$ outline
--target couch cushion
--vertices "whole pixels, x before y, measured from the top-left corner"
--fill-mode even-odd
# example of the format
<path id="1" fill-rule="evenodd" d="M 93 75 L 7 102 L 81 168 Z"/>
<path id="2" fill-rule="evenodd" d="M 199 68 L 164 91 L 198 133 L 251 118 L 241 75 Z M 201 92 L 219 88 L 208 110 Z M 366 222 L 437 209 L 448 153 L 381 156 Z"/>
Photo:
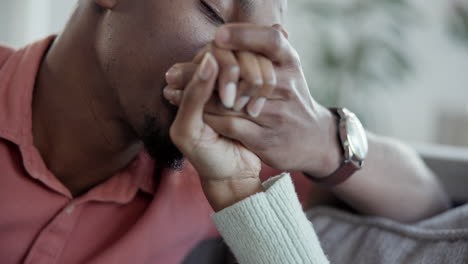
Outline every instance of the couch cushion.
<path id="1" fill-rule="evenodd" d="M 227 247 L 222 239 L 215 239 L 203 241 L 196 246 L 188 255 L 182 264 L 201 264 L 199 263 L 208 264 L 222 264 L 226 263 L 227 259 L 228 251 Z"/>
<path id="2" fill-rule="evenodd" d="M 317 208 L 307 212 L 308 218 L 313 222 L 325 252 L 332 263 L 340 264 L 365 263 L 468 263 L 468 206 L 462 206 L 430 219 L 413 225 L 407 225 L 381 218 L 359 216 L 329 208 Z"/>

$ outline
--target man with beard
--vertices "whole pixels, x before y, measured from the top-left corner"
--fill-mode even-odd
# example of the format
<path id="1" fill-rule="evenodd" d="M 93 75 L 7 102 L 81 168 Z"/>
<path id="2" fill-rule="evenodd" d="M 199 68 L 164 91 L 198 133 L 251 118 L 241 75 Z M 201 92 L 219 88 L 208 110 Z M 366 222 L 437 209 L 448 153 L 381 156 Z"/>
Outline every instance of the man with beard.
<path id="1" fill-rule="evenodd" d="M 235 177 L 211 178 L 219 172 L 221 176 L 231 164 L 222 147 L 213 158 L 220 163 L 207 163 L 202 151 L 190 151 L 191 134 L 183 131 L 190 122 L 183 118 L 171 129 L 177 110 L 176 106 L 182 102 L 183 91 L 205 54 L 212 54 L 220 65 L 218 93 L 206 107 L 206 128 L 224 140 L 228 138 L 249 155 L 246 163 L 257 158 L 278 170 L 303 172 L 315 181 L 327 183 L 332 193 L 361 213 L 384 216 L 402 221 L 416 221 L 448 208 L 446 196 L 436 179 L 413 152 L 395 141 L 368 134 L 369 153 L 361 157 L 360 164 L 366 157 L 366 165 L 356 173 L 334 173 L 343 168 L 343 147 L 338 138 L 338 118 L 311 98 L 300 66 L 299 57 L 287 40 L 287 35 L 280 26 L 287 4 L 285 0 L 157 0 L 131 1 L 109 0 L 80 0 L 67 26 L 58 37 L 50 37 L 20 50 L 0 49 L 0 197 L 0 259 L 5 263 L 178 263 L 197 242 L 218 235 L 210 219 L 213 207 L 217 212 L 262 190 L 255 165 L 244 180 Z M 296 172 L 295 178 L 300 194 L 310 190 L 301 174 Z M 171 142 L 169 131 L 190 161 L 183 162 L 182 154 Z M 262 174 L 267 177 L 276 175 L 267 168 Z"/>

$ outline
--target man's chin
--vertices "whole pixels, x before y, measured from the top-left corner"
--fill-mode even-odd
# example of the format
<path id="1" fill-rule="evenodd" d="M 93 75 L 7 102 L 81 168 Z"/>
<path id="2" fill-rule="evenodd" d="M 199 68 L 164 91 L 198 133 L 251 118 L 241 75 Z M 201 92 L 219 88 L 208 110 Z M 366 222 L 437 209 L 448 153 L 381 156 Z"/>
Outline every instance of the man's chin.
<path id="1" fill-rule="evenodd" d="M 169 128 L 165 128 L 157 118 L 153 116 L 147 115 L 145 117 L 142 138 L 143 142 L 148 153 L 153 159 L 157 162 L 158 166 L 171 169 L 178 170 L 182 169 L 184 160 L 184 157 L 181 151 L 173 144 L 171 139 L 169 135 Z"/>
<path id="2" fill-rule="evenodd" d="M 150 154 L 153 159 L 157 162 L 158 166 L 165 169 L 178 170 L 182 170 L 183 168 L 184 163 L 185 159 L 183 155 L 179 156 L 167 157 L 168 156 L 152 155 Z"/>

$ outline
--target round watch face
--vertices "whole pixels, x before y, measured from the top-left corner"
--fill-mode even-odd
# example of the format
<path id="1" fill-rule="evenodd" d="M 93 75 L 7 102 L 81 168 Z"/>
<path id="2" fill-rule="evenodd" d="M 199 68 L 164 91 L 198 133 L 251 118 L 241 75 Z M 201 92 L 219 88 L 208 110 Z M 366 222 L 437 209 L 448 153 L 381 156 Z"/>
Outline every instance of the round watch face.
<path id="1" fill-rule="evenodd" d="M 347 122 L 348 138 L 349 145 L 353 153 L 358 159 L 363 160 L 366 158 L 368 151 L 368 144 L 366 132 L 358 118 L 352 113 L 348 118 Z"/>

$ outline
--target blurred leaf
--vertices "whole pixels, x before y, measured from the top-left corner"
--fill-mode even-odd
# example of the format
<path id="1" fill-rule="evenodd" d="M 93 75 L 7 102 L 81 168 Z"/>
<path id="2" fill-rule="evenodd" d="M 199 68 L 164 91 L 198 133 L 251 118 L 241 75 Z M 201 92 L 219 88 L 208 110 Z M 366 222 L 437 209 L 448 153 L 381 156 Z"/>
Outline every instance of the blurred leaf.
<path id="1" fill-rule="evenodd" d="M 389 83 L 403 80 L 411 71 L 412 65 L 405 49 L 406 36 L 409 28 L 417 19 L 419 13 L 405 0 L 350 0 L 343 3 L 333 0 L 312 0 L 303 2 L 305 7 L 310 13 L 310 18 L 318 33 L 319 45 L 315 51 L 318 57 L 314 59 L 317 70 L 316 75 L 323 79 L 322 81 L 315 80 L 326 92 L 328 100 L 337 99 L 332 105 L 339 104 L 341 90 L 343 85 L 348 89 L 358 89 L 364 91 L 376 87 L 385 87 L 384 83 Z M 346 40 L 343 44 L 343 39 L 335 36 L 337 26 Z"/>
<path id="2" fill-rule="evenodd" d="M 326 69 L 330 70 L 337 69 L 341 68 L 344 62 L 343 58 L 339 55 L 339 53 L 337 49 L 333 48 L 333 43 L 331 43 L 330 39 L 326 37 L 325 37 L 321 39 L 322 52 L 321 53 L 321 65 Z"/>
<path id="3" fill-rule="evenodd" d="M 462 41 L 467 42 L 468 42 L 468 3 L 456 2 L 453 9 L 453 15 L 450 20 L 451 26 L 451 31 L 456 38 Z"/>

